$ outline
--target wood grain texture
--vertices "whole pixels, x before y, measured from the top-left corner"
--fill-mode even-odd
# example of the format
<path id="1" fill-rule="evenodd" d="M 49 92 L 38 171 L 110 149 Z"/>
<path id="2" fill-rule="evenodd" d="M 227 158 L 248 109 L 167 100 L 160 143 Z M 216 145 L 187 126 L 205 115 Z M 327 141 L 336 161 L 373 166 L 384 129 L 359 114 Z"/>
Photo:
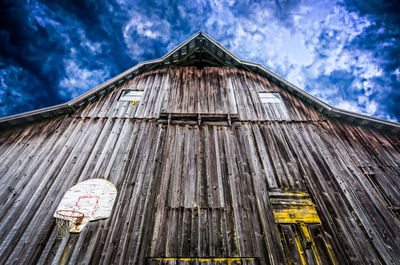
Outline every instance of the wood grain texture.
<path id="1" fill-rule="evenodd" d="M 298 190 L 306 191 L 315 205 L 322 224 L 308 227 L 322 261 L 330 260 L 326 245 L 331 246 L 336 264 L 396 264 L 400 259 L 400 222 L 393 208 L 400 206 L 400 136 L 326 117 L 267 79 L 236 69 L 181 67 L 183 68 L 155 70 L 139 76 L 69 116 L 53 119 L 0 131 L 0 264 L 52 264 L 65 254 L 71 264 L 287 264 L 287 257 L 300 262 L 291 240 L 299 231 L 294 226 L 283 224 L 278 227 L 275 223 L 269 193 L 275 189 Z M 53 214 L 64 193 L 74 184 L 90 178 L 106 178 L 116 185 L 118 193 L 111 218 L 89 223 L 80 234 L 57 240 Z M 168 125 L 157 118 L 163 113 L 200 114 L 239 114 L 239 120 L 229 127 L 225 120 L 199 124 L 189 118 L 180 120 L 180 125 Z M 273 91 L 281 94 L 291 117 L 290 121 L 275 120 L 266 113 L 258 97 L 258 91 Z M 142 101 L 135 105 L 117 100 L 121 90 L 131 88 L 145 90 Z M 284 237 L 287 246 L 293 246 L 290 253 L 283 246 Z M 309 251 L 304 256 L 312 264 Z"/>
<path id="2" fill-rule="evenodd" d="M 264 107 L 259 98 L 258 92 L 280 92 L 289 113 L 289 120 L 299 121 L 312 120 L 325 120 L 323 116 L 287 92 L 278 88 L 274 83 L 269 82 L 266 78 L 240 70 L 212 67 L 207 67 L 201 70 L 194 67 L 182 67 L 173 69 L 166 68 L 149 72 L 138 76 L 122 85 L 108 94 L 103 96 L 97 101 L 92 102 L 87 106 L 75 112 L 72 116 L 77 117 L 144 118 L 157 118 L 162 114 L 196 114 L 213 115 L 222 114 L 239 115 L 242 121 L 280 120 L 277 109 L 272 103 L 269 109 Z M 118 101 L 123 90 L 144 90 L 142 100 L 134 105 L 126 101 Z"/>

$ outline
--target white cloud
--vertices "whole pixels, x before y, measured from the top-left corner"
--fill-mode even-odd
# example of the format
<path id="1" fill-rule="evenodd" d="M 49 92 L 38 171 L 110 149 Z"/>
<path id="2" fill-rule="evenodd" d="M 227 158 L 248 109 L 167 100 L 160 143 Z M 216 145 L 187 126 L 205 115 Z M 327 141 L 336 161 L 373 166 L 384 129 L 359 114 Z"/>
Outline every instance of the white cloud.
<path id="1" fill-rule="evenodd" d="M 123 33 L 124 41 L 128 49 L 128 53 L 132 59 L 137 60 L 143 60 L 142 56 L 147 50 L 146 44 L 149 43 L 147 40 L 155 40 L 166 43 L 170 38 L 170 25 L 167 21 L 156 16 L 154 16 L 151 18 L 145 16 L 138 12 L 131 11 L 130 16 L 129 22 L 124 25 L 123 29 Z"/>
<path id="2" fill-rule="evenodd" d="M 336 106 L 337 107 L 341 109 L 358 113 L 361 113 L 362 111 L 362 109 L 357 105 L 353 103 L 355 102 L 345 100 L 341 99 L 343 100 L 337 100 L 339 101 L 335 104 Z"/>
<path id="3" fill-rule="evenodd" d="M 106 3 L 106 8 L 114 13 L 119 23 L 111 23 L 107 14 L 100 17 L 102 28 L 111 37 L 122 30 L 122 37 L 127 49 L 127 54 L 135 61 L 148 60 L 157 52 L 170 50 L 187 38 L 187 31 L 194 32 L 202 28 L 238 56 L 243 59 L 260 63 L 330 104 L 346 109 L 382 117 L 382 108 L 377 97 L 389 92 L 393 88 L 382 85 L 377 87 L 376 79 L 386 77 L 384 70 L 371 52 L 355 49 L 352 43 L 358 37 L 373 23 L 368 17 L 361 17 L 356 13 L 348 11 L 340 0 L 334 1 L 329 0 L 313 1 L 265 1 L 258 3 L 243 2 L 239 4 L 232 0 L 197 0 L 189 2 L 179 2 L 176 13 L 163 9 L 163 3 L 140 10 L 128 1 L 118 0 L 119 7 Z M 67 13 L 58 13 L 35 0 L 27 3 L 32 11 L 28 18 L 31 27 L 43 27 L 50 32 L 49 38 L 59 37 L 56 41 L 65 44 L 62 48 L 75 46 L 62 55 L 66 76 L 58 83 L 64 91 L 59 92 L 63 98 L 68 99 L 79 95 L 96 86 L 109 77 L 112 67 L 115 71 L 115 65 L 106 66 L 95 60 L 110 51 L 107 41 L 100 42 L 89 39 L 79 20 Z M 50 57 L 41 64 L 42 71 L 47 73 L 56 66 Z M 400 67 L 392 72 L 394 79 L 400 80 Z M 395 45 L 396 39 L 384 41 L 383 46 Z M 383 25 L 377 33 L 386 31 Z M 88 58 L 83 58 L 81 54 L 88 54 Z M 113 25 L 119 25 L 118 31 Z"/>
<path id="4" fill-rule="evenodd" d="M 383 71 L 371 52 L 353 49 L 351 43 L 355 38 L 364 32 L 372 23 L 367 17 L 359 17 L 356 13 L 348 11 L 341 5 L 334 1 L 320 1 L 312 3 L 305 1 L 290 11 L 291 21 L 283 23 L 273 11 L 273 7 L 254 3 L 247 17 L 234 15 L 228 7 L 223 8 L 223 2 L 215 3 L 216 8 L 206 22 L 206 30 L 217 39 L 225 39 L 222 43 L 242 59 L 258 62 L 281 75 L 300 87 L 308 89 L 312 94 L 337 107 L 352 111 L 365 113 L 371 115 L 381 116 L 378 102 L 371 100 L 363 100 L 359 101 L 358 96 L 364 93 L 367 99 L 380 89 L 390 90 L 390 88 L 376 88 L 373 80 L 383 75 Z M 345 80 L 336 85 L 327 79 L 334 73 L 340 71 L 347 73 L 354 80 Z M 326 77 L 326 85 L 317 83 L 322 74 Z M 400 78 L 398 70 L 395 74 Z M 342 95 L 346 95 L 346 99 L 342 99 Z M 292 26 L 284 26 L 288 24 Z"/>
<path id="5" fill-rule="evenodd" d="M 244 59 L 261 63 L 272 69 L 282 69 L 285 73 L 291 65 L 309 65 L 312 61 L 312 52 L 305 44 L 305 42 L 300 32 L 285 28 L 275 15 L 270 8 L 264 8 L 260 5 L 254 3 L 252 7 L 253 12 L 246 17 L 239 17 L 234 15 L 230 10 L 224 9 L 219 12 L 215 11 L 206 22 L 207 27 L 207 31 L 210 31 L 211 35 L 216 37 L 221 36 L 221 40 L 227 35 L 233 36 L 228 40 L 224 41 L 223 44 L 229 47 L 232 52 Z M 307 12 L 303 9 L 302 12 Z"/>
<path id="6" fill-rule="evenodd" d="M 400 81 L 400 68 L 399 68 L 395 69 L 396 70 L 392 73 L 396 76 L 396 79 Z"/>
<path id="7" fill-rule="evenodd" d="M 77 97 L 100 84 L 105 80 L 110 77 L 110 71 L 106 66 L 100 69 L 90 70 L 78 64 L 76 60 L 70 59 L 64 60 L 65 70 L 65 75 L 63 79 L 59 81 L 59 86 L 64 89 L 59 91 L 59 96 L 67 100 Z"/>
<path id="8" fill-rule="evenodd" d="M 34 1 L 30 1 L 28 4 L 30 8 L 31 11 L 28 17 L 29 22 L 32 27 L 36 27 L 36 23 L 42 27 L 45 28 L 57 28 L 60 26 L 60 22 L 55 19 L 55 13 L 50 10 L 49 10 L 47 6 L 41 3 Z"/>

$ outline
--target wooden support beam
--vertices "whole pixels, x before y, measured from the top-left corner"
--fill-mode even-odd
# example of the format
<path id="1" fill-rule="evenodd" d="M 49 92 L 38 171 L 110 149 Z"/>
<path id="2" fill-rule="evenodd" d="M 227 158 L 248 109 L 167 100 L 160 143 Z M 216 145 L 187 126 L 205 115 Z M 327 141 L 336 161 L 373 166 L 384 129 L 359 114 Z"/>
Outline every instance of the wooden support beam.
<path id="1" fill-rule="evenodd" d="M 179 65 L 180 63 L 184 61 L 192 55 L 199 50 L 200 50 L 200 47 L 195 47 L 195 48 L 188 52 L 188 53 L 175 63 L 175 65 Z"/>
<path id="2" fill-rule="evenodd" d="M 199 112 L 198 117 L 198 124 L 200 127 L 201 123 L 201 116 Z"/>
<path id="3" fill-rule="evenodd" d="M 168 125 L 170 125 L 172 117 L 171 113 L 169 113 L 168 116 Z"/>
<path id="4" fill-rule="evenodd" d="M 212 53 L 208 48 L 204 47 L 202 49 L 210 55 L 216 60 L 224 66 L 228 66 L 222 59 Z"/>

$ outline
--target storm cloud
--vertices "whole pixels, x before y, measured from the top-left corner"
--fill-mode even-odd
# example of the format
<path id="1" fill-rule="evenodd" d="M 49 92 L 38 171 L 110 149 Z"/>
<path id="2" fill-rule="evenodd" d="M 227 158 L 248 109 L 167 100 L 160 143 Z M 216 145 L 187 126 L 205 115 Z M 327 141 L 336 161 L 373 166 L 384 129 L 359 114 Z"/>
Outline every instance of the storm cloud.
<path id="1" fill-rule="evenodd" d="M 201 29 L 225 46 L 240 58 L 262 64 L 315 96 L 334 106 L 390 120 L 400 121 L 400 108 L 396 105 L 400 100 L 400 8 L 396 2 L 364 1 L 162 1 L 47 1 L 2 1 L 0 8 L 0 117 L 57 104 L 67 101 L 89 90 L 141 61 L 158 58 Z"/>

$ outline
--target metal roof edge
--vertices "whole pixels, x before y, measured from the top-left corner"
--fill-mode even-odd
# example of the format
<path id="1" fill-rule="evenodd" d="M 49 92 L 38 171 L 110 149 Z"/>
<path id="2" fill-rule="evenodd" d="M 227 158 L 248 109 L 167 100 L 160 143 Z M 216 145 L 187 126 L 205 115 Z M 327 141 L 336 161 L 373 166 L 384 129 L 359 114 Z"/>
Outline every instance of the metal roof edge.
<path id="1" fill-rule="evenodd" d="M 140 70 L 141 67 L 150 65 L 162 62 L 177 50 L 188 43 L 202 33 L 199 31 L 191 37 L 183 42 L 175 48 L 160 58 L 146 61 L 140 62 L 134 66 L 101 84 L 78 97 L 67 102 L 68 105 L 73 105 L 77 103 L 106 88 L 106 89 L 110 90 L 117 86 L 121 79 L 123 79 L 131 73 L 133 77 L 143 72 L 134 73 L 135 71 Z"/>
<path id="2" fill-rule="evenodd" d="M 124 79 L 131 74 L 133 77 L 141 73 L 140 68 L 144 66 L 147 66 L 162 62 L 172 54 L 201 34 L 203 34 L 201 30 L 180 44 L 175 48 L 160 58 L 142 62 L 140 62 L 134 66 L 101 84 L 76 98 L 61 104 L 39 109 L 21 113 L 0 118 L 0 129 L 10 126 L 14 126 L 29 122 L 35 121 L 49 117 L 53 117 L 65 114 L 69 114 L 81 107 L 96 99 L 100 96 L 106 93 L 121 84 Z M 135 71 L 139 71 L 136 74 Z"/>
<path id="3" fill-rule="evenodd" d="M 261 65 L 241 60 L 241 63 L 251 67 L 255 67 L 259 69 L 275 82 L 280 82 L 280 86 L 284 85 L 291 90 L 301 98 L 303 98 L 311 104 L 315 106 L 317 110 L 331 117 L 342 118 L 348 118 L 347 120 L 353 123 L 359 119 L 363 120 L 358 122 L 358 124 L 366 125 L 370 123 L 377 123 L 374 127 L 378 128 L 387 127 L 391 127 L 390 130 L 395 133 L 400 132 L 400 123 L 379 118 L 359 113 L 357 113 L 337 108 L 328 104 L 325 102 L 313 96 L 304 90 L 291 83 L 277 74 L 273 72 Z"/>
<path id="4" fill-rule="evenodd" d="M 200 30 L 189 38 L 160 58 L 152 60 L 141 62 L 129 69 L 114 77 L 76 98 L 65 103 L 49 107 L 0 118 L 0 128 L 22 124 L 26 122 L 36 121 L 42 118 L 52 117 L 60 115 L 72 113 L 79 108 L 97 99 L 101 96 L 130 79 L 146 71 L 149 66 L 162 62 L 166 59 L 198 36 L 203 36 L 240 64 L 251 68 L 256 69 L 285 89 L 295 93 L 301 98 L 305 99 L 307 103 L 315 106 L 317 110 L 325 114 L 330 117 L 343 118 L 348 121 L 355 124 L 360 125 L 374 124 L 374 127 L 379 129 L 383 128 L 395 133 L 400 133 L 400 123 L 386 120 L 337 108 L 332 106 L 313 96 L 304 90 L 291 83 L 277 74 L 266 68 L 261 64 L 249 62 L 245 60 L 241 60 L 226 48 L 216 41 L 203 31 Z"/>
<path id="5" fill-rule="evenodd" d="M 56 117 L 62 115 L 71 114 L 74 110 L 66 103 L 61 104 L 44 108 L 17 114 L 0 118 L 0 128 L 4 128 L 10 126 L 15 126 L 30 122 L 36 121 L 48 118 Z"/>
<path id="6" fill-rule="evenodd" d="M 217 46 L 241 64 L 251 67 L 257 68 L 266 74 L 270 78 L 275 79 L 281 83 L 286 85 L 290 89 L 302 97 L 309 100 L 311 104 L 314 103 L 318 110 L 326 114 L 331 117 L 339 118 L 343 116 L 347 116 L 353 120 L 360 119 L 364 120 L 364 122 L 358 122 L 361 124 L 365 125 L 369 123 L 369 122 L 376 123 L 386 126 L 393 127 L 391 130 L 393 132 L 400 132 L 400 123 L 386 120 L 367 115 L 344 110 L 334 107 L 319 99 L 310 94 L 304 90 L 291 83 L 287 80 L 258 63 L 254 63 L 241 59 L 237 57 L 225 47 L 205 33 L 201 32 L 207 38 Z M 380 128 L 378 124 L 376 127 Z"/>

